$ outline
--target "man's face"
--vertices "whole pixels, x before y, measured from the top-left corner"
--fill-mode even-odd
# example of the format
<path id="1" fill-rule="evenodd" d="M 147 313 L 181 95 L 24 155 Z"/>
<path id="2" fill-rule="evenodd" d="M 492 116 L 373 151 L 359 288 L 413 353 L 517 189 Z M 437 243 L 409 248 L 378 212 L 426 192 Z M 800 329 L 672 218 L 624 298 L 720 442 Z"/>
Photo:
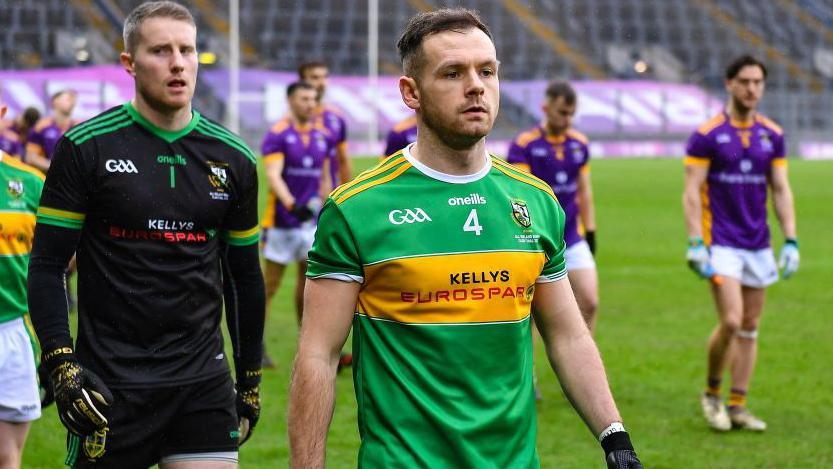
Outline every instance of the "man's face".
<path id="1" fill-rule="evenodd" d="M 291 113 L 297 122 L 305 123 L 311 120 L 314 114 L 315 109 L 317 105 L 317 90 L 300 88 L 295 90 L 293 94 L 288 97 L 288 101 Z"/>
<path id="2" fill-rule="evenodd" d="M 489 37 L 479 29 L 473 28 L 463 33 L 448 31 L 431 35 L 424 39 L 422 46 L 423 61 L 418 76 L 412 77 L 416 83 L 418 102 L 416 109 L 420 114 L 424 125 L 430 128 L 449 146 L 456 149 L 466 149 L 477 143 L 491 131 L 499 108 L 499 96 L 498 63 L 494 45 Z"/>
<path id="3" fill-rule="evenodd" d="M 57 114 L 68 116 L 71 115 L 76 104 L 77 98 L 76 93 L 67 91 L 60 94 L 53 100 L 52 105 L 53 110 Z"/>
<path id="4" fill-rule="evenodd" d="M 576 103 L 568 104 L 564 96 L 559 96 L 554 99 L 550 98 L 546 99 L 543 105 L 543 110 L 547 124 L 548 130 L 556 135 L 560 135 L 571 127 L 573 118 L 576 112 Z"/>
<path id="5" fill-rule="evenodd" d="M 141 24 L 139 31 L 139 39 L 132 54 L 122 54 L 122 62 L 135 79 L 137 91 L 152 107 L 164 112 L 176 111 L 188 106 L 194 94 L 198 65 L 196 46 L 196 28 L 190 23 L 169 18 L 149 18 Z"/>
<path id="6" fill-rule="evenodd" d="M 316 89 L 318 98 L 318 99 L 322 99 L 327 89 L 329 72 L 327 67 L 315 67 L 305 70 L 303 80 L 311 85 Z"/>
<path id="7" fill-rule="evenodd" d="M 743 113 L 745 113 L 756 109 L 765 89 L 765 83 L 763 71 L 759 66 L 754 65 L 750 65 L 742 68 L 735 77 L 725 82 L 726 89 L 730 96 L 735 107 Z"/>

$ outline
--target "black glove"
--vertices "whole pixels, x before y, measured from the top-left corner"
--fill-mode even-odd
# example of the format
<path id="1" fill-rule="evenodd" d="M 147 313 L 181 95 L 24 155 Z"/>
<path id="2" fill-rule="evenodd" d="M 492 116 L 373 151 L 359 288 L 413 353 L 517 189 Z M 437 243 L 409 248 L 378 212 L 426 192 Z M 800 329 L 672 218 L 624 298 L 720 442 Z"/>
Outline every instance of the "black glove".
<path id="1" fill-rule="evenodd" d="M 113 402 L 113 397 L 111 393 L 98 376 L 81 366 L 70 347 L 62 347 L 43 354 L 43 366 L 50 371 L 49 379 L 60 420 L 69 431 L 77 435 L 84 437 L 107 428 L 108 422 L 104 414 Z"/>
<path id="2" fill-rule="evenodd" d="M 586 231 L 584 235 L 585 240 L 587 243 L 591 252 L 591 254 L 595 255 L 596 251 L 595 231 Z"/>
<path id="3" fill-rule="evenodd" d="M 51 382 L 49 375 L 49 370 L 45 367 L 45 363 L 41 362 L 37 369 L 39 382 L 39 389 L 41 397 L 41 407 L 44 408 L 54 403 L 55 399 Z"/>
<path id="4" fill-rule="evenodd" d="M 606 461 L 608 469 L 643 469 L 643 466 L 639 460 L 634 450 L 627 432 L 623 431 L 618 431 L 607 435 L 602 439 L 601 443 L 606 455 Z"/>
<path id="5" fill-rule="evenodd" d="M 241 445 L 247 441 L 251 435 L 259 419 L 260 411 L 260 403 L 259 386 L 262 374 L 261 368 L 247 370 L 238 369 L 236 375 L 237 381 L 235 385 L 236 393 L 236 407 L 239 420 L 239 428 L 240 432 L 239 443 Z"/>
<path id="6" fill-rule="evenodd" d="M 313 218 L 315 214 L 311 208 L 306 205 L 294 205 L 290 211 L 290 213 L 298 219 L 298 221 L 303 222 L 307 221 Z"/>

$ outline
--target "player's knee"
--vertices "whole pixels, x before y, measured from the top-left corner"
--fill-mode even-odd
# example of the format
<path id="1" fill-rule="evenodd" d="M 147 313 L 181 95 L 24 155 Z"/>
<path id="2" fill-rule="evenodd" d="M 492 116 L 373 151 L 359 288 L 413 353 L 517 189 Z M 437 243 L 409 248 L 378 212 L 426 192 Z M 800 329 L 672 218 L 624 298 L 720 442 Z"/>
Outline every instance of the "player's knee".
<path id="1" fill-rule="evenodd" d="M 731 336 L 735 335 L 741 328 L 741 321 L 739 317 L 731 316 L 727 316 L 721 319 L 720 326 L 724 333 Z"/>

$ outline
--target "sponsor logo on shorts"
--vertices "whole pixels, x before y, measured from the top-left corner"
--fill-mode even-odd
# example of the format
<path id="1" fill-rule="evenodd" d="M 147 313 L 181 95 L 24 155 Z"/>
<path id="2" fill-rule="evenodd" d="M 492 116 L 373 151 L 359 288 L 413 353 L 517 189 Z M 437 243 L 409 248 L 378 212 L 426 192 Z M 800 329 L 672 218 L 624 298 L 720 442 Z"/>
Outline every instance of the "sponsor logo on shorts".
<path id="1" fill-rule="evenodd" d="M 448 205 L 453 206 L 476 205 L 485 205 L 487 202 L 486 197 L 481 195 L 477 193 L 472 193 L 465 197 L 453 197 L 448 199 Z"/>
<path id="2" fill-rule="evenodd" d="M 413 209 L 396 209 L 389 212 L 388 218 L 390 222 L 395 225 L 409 224 L 427 222 L 431 222 L 432 220 L 428 214 L 421 208 L 417 208 Z"/>
<path id="3" fill-rule="evenodd" d="M 110 172 L 129 173 L 133 173 L 138 174 L 138 170 L 132 161 L 128 159 L 127 160 L 117 159 L 110 159 L 105 161 L 105 169 Z"/>

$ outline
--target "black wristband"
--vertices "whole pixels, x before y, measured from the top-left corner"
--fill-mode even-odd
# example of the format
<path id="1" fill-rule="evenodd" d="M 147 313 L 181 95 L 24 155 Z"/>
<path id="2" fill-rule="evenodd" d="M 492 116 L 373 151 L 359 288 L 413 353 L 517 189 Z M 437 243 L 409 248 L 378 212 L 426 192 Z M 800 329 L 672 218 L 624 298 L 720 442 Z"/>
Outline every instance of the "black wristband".
<path id="1" fill-rule="evenodd" d="M 239 386 L 248 388 L 257 386 L 260 384 L 262 377 L 262 372 L 260 367 L 246 367 L 236 366 L 235 368 L 236 382 Z"/>
<path id="2" fill-rule="evenodd" d="M 627 432 L 625 431 L 618 431 L 608 435 L 601 441 L 601 445 L 606 455 L 618 450 L 628 450 L 633 451 L 634 449 Z"/>
<path id="3" fill-rule="evenodd" d="M 591 231 L 586 231 L 584 236 L 592 254 L 595 254 L 596 250 L 595 230 L 589 230 Z"/>
<path id="4" fill-rule="evenodd" d="M 799 246 L 797 238 L 786 238 L 784 244 L 787 245 L 794 245 L 797 249 Z"/>

